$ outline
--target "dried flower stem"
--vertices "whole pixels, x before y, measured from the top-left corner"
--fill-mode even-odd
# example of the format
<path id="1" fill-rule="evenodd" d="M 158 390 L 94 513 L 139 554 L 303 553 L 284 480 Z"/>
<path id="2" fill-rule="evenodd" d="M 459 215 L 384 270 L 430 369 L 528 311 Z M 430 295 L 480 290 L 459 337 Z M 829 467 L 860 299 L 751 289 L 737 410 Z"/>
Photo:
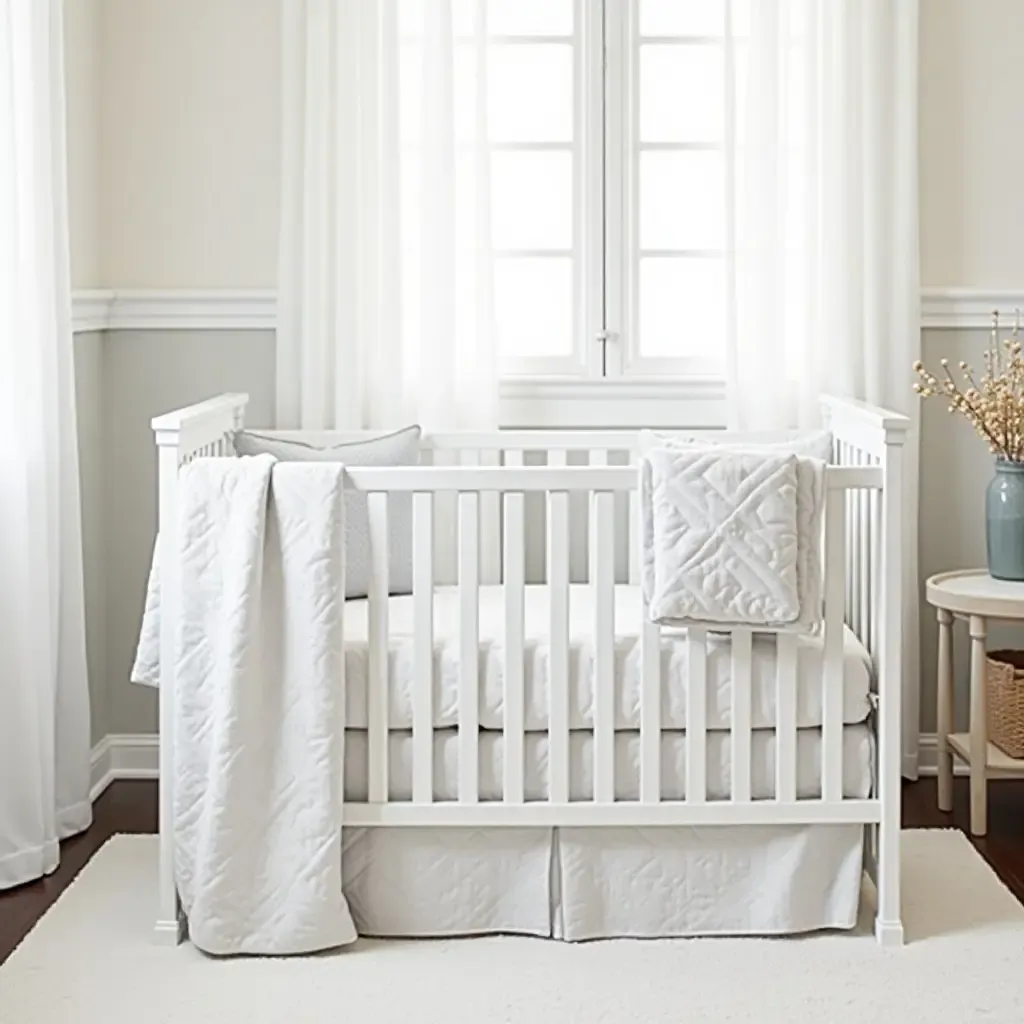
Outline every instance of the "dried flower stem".
<path id="1" fill-rule="evenodd" d="M 941 395 L 949 402 L 949 413 L 960 412 L 987 442 L 991 452 L 1008 461 L 1024 462 L 1024 359 L 1019 338 L 1020 314 L 1018 309 L 1012 335 L 1000 345 L 998 338 L 998 313 L 994 313 L 990 345 L 984 353 L 984 372 L 979 380 L 967 362 L 959 363 L 965 387 L 958 382 L 950 370 L 948 359 L 941 360 L 944 379 L 940 380 L 919 362 L 913 365 L 921 381 L 914 384 L 914 389 L 923 399 Z"/>

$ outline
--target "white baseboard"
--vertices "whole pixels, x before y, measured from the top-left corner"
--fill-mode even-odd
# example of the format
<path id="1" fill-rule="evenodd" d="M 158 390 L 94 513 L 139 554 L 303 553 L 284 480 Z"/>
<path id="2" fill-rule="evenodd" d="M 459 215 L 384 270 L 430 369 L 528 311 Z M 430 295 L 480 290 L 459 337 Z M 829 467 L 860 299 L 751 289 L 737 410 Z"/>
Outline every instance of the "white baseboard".
<path id="1" fill-rule="evenodd" d="M 94 802 L 112 782 L 118 779 L 158 779 L 159 752 L 157 736 L 152 734 L 110 734 L 93 748 L 91 762 L 91 798 Z M 921 777 L 931 777 L 937 775 L 937 743 L 935 734 L 920 735 L 918 772 Z M 957 762 L 954 773 L 967 775 L 967 766 Z"/>
<path id="2" fill-rule="evenodd" d="M 937 735 L 932 733 L 920 734 L 919 741 L 919 760 L 918 767 L 919 775 L 933 777 L 937 775 Z M 954 760 L 954 775 L 969 775 L 968 766 L 958 760 Z"/>
<path id="3" fill-rule="evenodd" d="M 90 798 L 94 802 L 113 781 L 120 779 L 158 779 L 159 749 L 157 736 L 152 734 L 112 734 L 107 736 L 93 748 L 91 758 Z"/>

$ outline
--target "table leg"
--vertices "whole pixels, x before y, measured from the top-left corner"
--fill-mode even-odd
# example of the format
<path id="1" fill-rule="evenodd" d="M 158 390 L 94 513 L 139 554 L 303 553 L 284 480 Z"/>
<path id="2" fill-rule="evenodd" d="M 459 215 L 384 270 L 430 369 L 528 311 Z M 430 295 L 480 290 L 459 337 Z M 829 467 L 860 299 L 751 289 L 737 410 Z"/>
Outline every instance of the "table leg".
<path id="1" fill-rule="evenodd" d="M 937 686 L 937 730 L 938 808 L 943 811 L 951 811 L 953 806 L 953 757 L 946 737 L 954 731 L 954 690 L 953 685 L 952 614 L 944 609 L 939 609 L 937 614 L 939 626 Z"/>
<path id="2" fill-rule="evenodd" d="M 986 646 L 987 624 L 983 616 L 971 616 L 969 625 L 971 641 L 970 677 L 971 705 L 970 738 L 970 802 L 971 832 L 975 835 L 985 835 L 987 831 L 987 755 L 988 749 L 986 695 Z"/>

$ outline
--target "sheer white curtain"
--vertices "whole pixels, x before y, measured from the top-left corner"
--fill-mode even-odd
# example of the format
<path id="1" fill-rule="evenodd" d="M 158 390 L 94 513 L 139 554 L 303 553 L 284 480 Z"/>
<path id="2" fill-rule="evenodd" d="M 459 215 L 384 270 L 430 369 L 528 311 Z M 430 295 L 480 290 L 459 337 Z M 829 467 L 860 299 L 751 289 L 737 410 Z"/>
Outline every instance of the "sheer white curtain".
<path id="1" fill-rule="evenodd" d="M 89 795 L 89 705 L 86 664 L 79 491 L 73 382 L 66 196 L 62 15 L 62 0 L 0 0 L 0 652 L 0 889 L 19 884 L 53 871 L 59 860 L 59 839 L 86 828 L 91 822 Z"/>
<path id="2" fill-rule="evenodd" d="M 429 429 L 496 426 L 498 365 L 493 305 L 485 4 L 438 0 L 291 0 L 283 5 L 285 86 L 277 364 L 277 418 L 279 427 L 393 427 L 417 420 Z"/>
<path id="3" fill-rule="evenodd" d="M 920 348 L 917 201 L 917 0 L 729 0 L 730 20 L 726 51 L 729 309 L 728 389 L 734 425 L 747 429 L 793 427 L 816 423 L 821 391 L 847 395 L 906 412 L 915 423 L 908 446 L 907 525 L 913 529 L 917 518 L 917 411 L 910 388 L 911 368 Z M 916 775 L 919 718 L 917 532 L 910 534 L 905 568 L 905 774 Z"/>

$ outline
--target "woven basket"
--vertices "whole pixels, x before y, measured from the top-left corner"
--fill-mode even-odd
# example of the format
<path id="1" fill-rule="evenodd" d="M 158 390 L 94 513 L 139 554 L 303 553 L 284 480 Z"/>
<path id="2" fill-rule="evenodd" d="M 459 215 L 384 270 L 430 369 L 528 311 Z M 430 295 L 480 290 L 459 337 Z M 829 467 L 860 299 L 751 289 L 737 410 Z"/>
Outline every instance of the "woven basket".
<path id="1" fill-rule="evenodd" d="M 1024 758 L 1024 651 L 1003 650 L 991 652 L 987 658 L 987 711 L 988 739 L 1011 758 Z"/>

